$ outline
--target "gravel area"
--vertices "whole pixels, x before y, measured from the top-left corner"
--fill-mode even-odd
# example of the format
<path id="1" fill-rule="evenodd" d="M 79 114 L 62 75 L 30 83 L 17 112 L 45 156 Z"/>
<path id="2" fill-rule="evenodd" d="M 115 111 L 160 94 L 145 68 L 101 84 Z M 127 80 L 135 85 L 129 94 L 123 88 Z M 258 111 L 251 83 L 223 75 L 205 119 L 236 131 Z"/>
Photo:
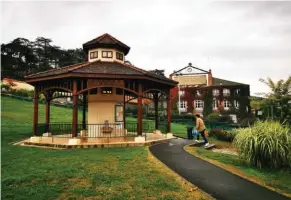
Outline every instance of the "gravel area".
<path id="1" fill-rule="evenodd" d="M 234 155 L 238 155 L 238 153 L 232 149 L 227 148 L 221 149 L 215 149 L 217 148 L 213 149 L 212 151 L 226 154 Z"/>

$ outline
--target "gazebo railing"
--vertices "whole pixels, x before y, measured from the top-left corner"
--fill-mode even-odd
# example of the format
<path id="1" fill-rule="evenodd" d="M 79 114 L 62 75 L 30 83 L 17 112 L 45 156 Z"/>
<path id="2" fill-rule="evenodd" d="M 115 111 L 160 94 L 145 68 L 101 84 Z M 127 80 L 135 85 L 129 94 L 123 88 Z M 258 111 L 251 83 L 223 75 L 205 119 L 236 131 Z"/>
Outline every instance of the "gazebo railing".
<path id="1" fill-rule="evenodd" d="M 85 128 L 82 124 L 78 124 L 77 129 L 78 134 L 77 137 L 99 138 L 103 138 L 126 137 L 133 137 L 137 136 L 137 123 L 135 122 L 127 122 L 125 128 L 123 123 L 119 123 L 97 124 L 85 124 Z M 64 137 L 68 137 L 68 138 L 72 137 L 72 124 L 70 123 L 50 123 L 49 125 L 45 124 L 38 124 L 37 135 L 38 136 L 47 136 Z M 43 133 L 49 133 L 52 135 L 47 135 Z"/>
<path id="2" fill-rule="evenodd" d="M 131 121 L 126 123 L 124 127 L 124 123 L 92 124 L 85 124 L 85 126 L 82 124 L 78 124 L 77 129 L 77 133 L 78 133 L 77 137 L 98 138 L 105 138 L 128 137 L 134 137 L 138 136 L 137 131 L 137 122 Z M 72 138 L 72 123 L 50 123 L 49 125 L 43 124 L 38 124 L 37 136 L 46 136 L 63 137 Z M 147 133 L 152 133 L 155 129 L 155 123 L 152 121 L 144 121 L 142 125 L 142 131 L 144 136 Z M 162 122 L 159 125 L 159 129 L 162 133 L 166 133 L 167 124 Z M 45 133 L 51 133 L 49 134 L 43 134 Z"/>

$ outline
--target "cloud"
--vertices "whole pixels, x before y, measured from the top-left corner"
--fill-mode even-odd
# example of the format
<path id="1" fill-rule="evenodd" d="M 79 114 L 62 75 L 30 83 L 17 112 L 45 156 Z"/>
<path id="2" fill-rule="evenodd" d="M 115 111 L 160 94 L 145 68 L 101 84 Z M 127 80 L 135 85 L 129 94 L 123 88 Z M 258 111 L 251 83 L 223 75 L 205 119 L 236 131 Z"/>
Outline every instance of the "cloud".
<path id="1" fill-rule="evenodd" d="M 106 1 L 84 2 L 2 2 L 3 11 L 1 16 L 3 23 L 2 36 L 2 42 L 8 42 L 17 37 L 23 37 L 33 40 L 38 36 L 51 37 L 55 44 L 65 48 L 80 48 L 82 44 L 104 33 L 109 33 L 131 47 L 131 51 L 126 58 L 136 65 L 146 69 L 164 68 L 167 74 L 186 66 L 190 62 L 199 67 L 207 70 L 211 67 L 215 77 L 251 84 L 251 94 L 264 91 L 268 89 L 257 81 L 260 77 L 272 77 L 276 79 L 285 78 L 287 74 L 291 74 L 291 17 L 291 2 L 199 2 L 186 0 L 188 1 Z"/>

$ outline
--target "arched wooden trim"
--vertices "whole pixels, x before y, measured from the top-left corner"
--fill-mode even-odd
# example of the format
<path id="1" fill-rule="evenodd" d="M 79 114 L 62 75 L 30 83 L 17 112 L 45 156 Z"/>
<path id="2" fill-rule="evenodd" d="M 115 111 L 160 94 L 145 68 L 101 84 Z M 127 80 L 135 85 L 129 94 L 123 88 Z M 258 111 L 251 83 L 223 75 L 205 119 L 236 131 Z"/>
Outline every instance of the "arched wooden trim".
<path id="1" fill-rule="evenodd" d="M 161 90 L 157 89 L 150 89 L 145 91 L 144 90 L 143 95 L 147 93 L 154 92 L 158 92 L 162 94 L 160 95 L 159 95 L 158 99 L 159 99 L 164 96 L 167 97 L 169 96 L 167 95 L 170 95 L 165 92 Z M 153 100 L 152 98 L 151 100 Z"/>
<path id="2" fill-rule="evenodd" d="M 56 99 L 59 98 L 68 98 L 68 97 L 72 99 L 73 98 L 73 94 L 72 96 L 59 96 L 50 98 L 50 100 Z M 83 100 L 79 99 L 77 100 L 82 103 L 83 103 Z"/>
<path id="3" fill-rule="evenodd" d="M 158 92 L 163 93 L 163 91 L 158 89 L 149 89 L 143 92 L 144 93 L 148 93 L 154 91 L 154 92 Z"/>
<path id="4" fill-rule="evenodd" d="M 137 97 L 130 99 L 124 102 L 127 103 L 135 99 L 138 99 L 138 95 Z M 153 99 L 145 97 L 142 97 L 142 99 L 146 99 L 153 100 Z"/>
<path id="5" fill-rule="evenodd" d="M 72 93 L 72 90 L 66 88 L 60 87 L 49 87 L 47 88 L 46 88 L 38 92 L 38 95 L 47 91 L 54 90 L 62 90 Z"/>
<path id="6" fill-rule="evenodd" d="M 77 95 L 78 95 L 85 92 L 90 90 L 93 89 L 106 87 L 117 88 L 125 90 L 137 95 L 138 95 L 138 93 L 130 89 L 124 87 L 120 87 L 109 85 L 104 85 L 100 86 L 96 86 L 81 90 L 78 92 L 77 91 Z"/>

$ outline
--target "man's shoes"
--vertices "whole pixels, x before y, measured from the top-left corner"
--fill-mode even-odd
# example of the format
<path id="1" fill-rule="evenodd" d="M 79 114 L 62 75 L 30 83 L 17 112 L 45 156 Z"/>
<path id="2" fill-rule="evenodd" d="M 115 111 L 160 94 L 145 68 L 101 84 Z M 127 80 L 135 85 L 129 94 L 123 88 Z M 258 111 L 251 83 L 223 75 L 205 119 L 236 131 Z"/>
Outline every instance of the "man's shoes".
<path id="1" fill-rule="evenodd" d="M 195 140 L 196 143 L 199 143 L 199 140 Z"/>
<path id="2" fill-rule="evenodd" d="M 209 146 L 209 143 L 207 143 L 206 142 L 205 147 Z"/>

